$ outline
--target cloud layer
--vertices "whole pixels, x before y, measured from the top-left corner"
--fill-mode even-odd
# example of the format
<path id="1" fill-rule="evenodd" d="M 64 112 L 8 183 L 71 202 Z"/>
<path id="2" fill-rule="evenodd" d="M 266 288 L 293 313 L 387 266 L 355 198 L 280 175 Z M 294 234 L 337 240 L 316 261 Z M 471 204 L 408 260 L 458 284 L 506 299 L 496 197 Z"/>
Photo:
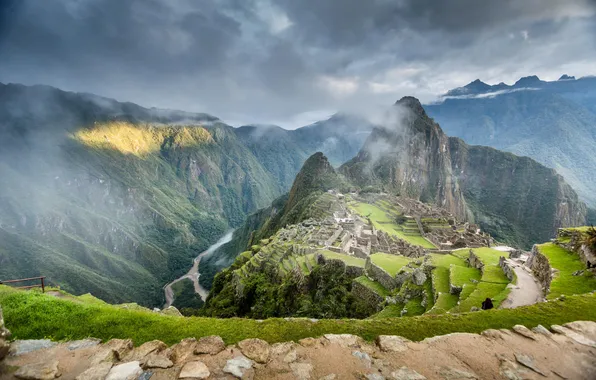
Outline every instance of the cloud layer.
<path id="1" fill-rule="evenodd" d="M 388 104 L 405 95 L 414 95 L 426 102 L 450 89 L 480 78 L 487 82 L 513 82 L 521 76 L 536 74 L 545 79 L 555 79 L 564 73 L 579 76 L 592 74 L 596 55 L 596 0 L 484 0 L 341 0 L 331 1 L 309 0 L 66 0 L 62 1 L 6 0 L 0 3 L 0 82 L 43 83 L 74 91 L 91 92 L 144 105 L 208 112 L 234 124 L 257 122 L 280 124 L 285 127 L 296 127 L 338 110 L 362 110 Z"/>

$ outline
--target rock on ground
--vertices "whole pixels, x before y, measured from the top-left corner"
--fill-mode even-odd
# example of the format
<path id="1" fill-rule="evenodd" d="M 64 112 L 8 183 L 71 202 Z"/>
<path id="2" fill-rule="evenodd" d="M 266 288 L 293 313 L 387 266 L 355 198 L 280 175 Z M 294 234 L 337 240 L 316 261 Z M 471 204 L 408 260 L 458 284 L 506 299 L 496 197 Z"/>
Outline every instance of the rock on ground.
<path id="1" fill-rule="evenodd" d="M 43 349 L 50 348 L 56 345 L 56 343 L 51 341 L 48 339 L 41 339 L 39 340 L 18 340 L 12 343 L 10 351 L 12 355 L 19 355 L 40 350 Z"/>
<path id="2" fill-rule="evenodd" d="M 225 350 L 226 346 L 222 338 L 218 336 L 209 336 L 200 338 L 196 346 L 194 353 L 197 354 L 208 354 L 213 355 L 217 354 L 222 351 Z"/>
<path id="3" fill-rule="evenodd" d="M 210 376 L 210 372 L 207 366 L 203 362 L 199 361 L 192 361 L 187 363 L 183 366 L 179 375 L 180 379 L 192 378 L 201 379 L 205 379 Z"/>
<path id="4" fill-rule="evenodd" d="M 26 365 L 21 367 L 15 372 L 14 376 L 20 379 L 27 380 L 51 380 L 59 376 L 59 372 L 58 367 L 59 362 L 56 360 L 51 360 L 53 361 L 34 364 Z"/>
<path id="5" fill-rule="evenodd" d="M 111 368 L 105 380 L 136 380 L 144 372 L 140 366 L 140 362 L 134 361 L 117 365 Z"/>
<path id="6" fill-rule="evenodd" d="M 269 358 L 270 353 L 270 349 L 269 345 L 266 341 L 259 339 L 254 338 L 252 339 L 247 339 L 239 342 L 238 346 L 244 355 L 249 358 L 259 363 L 266 363 Z"/>
<path id="7" fill-rule="evenodd" d="M 104 380 L 110 371 L 112 367 L 112 363 L 104 362 L 90 368 L 85 371 L 75 378 L 77 380 Z"/>
<path id="8" fill-rule="evenodd" d="M 381 335 L 376 339 L 377 344 L 382 351 L 389 352 L 405 352 L 408 348 L 407 343 L 410 340 L 399 336 L 395 336 Z"/>
<path id="9" fill-rule="evenodd" d="M 353 335 L 331 334 L 324 337 L 303 339 L 301 344 L 288 342 L 271 345 L 259 340 L 246 340 L 214 354 L 201 353 L 197 339 L 187 339 L 169 348 L 157 341 L 149 342 L 127 353 L 129 345 L 125 339 L 88 347 L 78 342 L 59 343 L 47 348 L 6 357 L 0 364 L 0 380 L 15 380 L 17 373 L 22 380 L 51 380 L 60 375 L 62 379 L 95 380 L 152 380 L 197 379 L 203 377 L 229 380 L 233 377 L 245 379 L 398 379 L 421 380 L 425 378 L 436 380 L 465 379 L 537 379 L 541 378 L 596 379 L 596 351 L 593 346 L 596 333 L 596 322 L 575 322 L 564 326 L 551 326 L 553 333 L 544 328 L 536 328 L 532 331 L 518 327 L 514 330 L 486 330 L 480 334 L 456 333 L 426 339 L 420 342 L 412 342 L 398 336 L 380 336 L 374 346 Z M 217 349 L 204 349 L 214 352 L 221 348 L 221 341 L 210 337 L 202 342 L 217 345 Z M 258 363 L 241 354 L 241 350 L 259 359 Z M 3 368 L 11 368 L 9 375 L 1 373 Z M 116 352 L 121 352 L 125 359 L 117 359 Z M 133 360 L 129 358 L 145 355 L 143 358 Z M 73 344 L 81 348 L 71 350 Z"/>
<path id="10" fill-rule="evenodd" d="M 223 372 L 231 374 L 239 378 L 242 378 L 244 374 L 247 370 L 251 369 L 253 364 L 250 360 L 242 356 L 241 356 L 228 360 L 227 361 L 225 367 L 223 368 Z"/>

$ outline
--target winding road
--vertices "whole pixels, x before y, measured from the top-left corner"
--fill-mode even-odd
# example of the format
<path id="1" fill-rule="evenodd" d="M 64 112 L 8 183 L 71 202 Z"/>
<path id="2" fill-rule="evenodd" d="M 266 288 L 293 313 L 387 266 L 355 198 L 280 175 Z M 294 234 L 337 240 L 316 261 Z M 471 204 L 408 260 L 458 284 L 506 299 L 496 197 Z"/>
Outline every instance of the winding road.
<path id="1" fill-rule="evenodd" d="M 200 272 L 199 274 L 198 269 L 201 258 L 212 253 L 225 244 L 232 240 L 234 230 L 228 232 L 206 250 L 201 253 L 193 260 L 193 264 L 190 270 L 184 275 L 171 282 L 164 286 L 164 290 L 166 301 L 164 308 L 170 307 L 174 301 L 174 293 L 172 286 L 176 283 L 185 279 L 190 279 L 193 283 L 195 291 L 200 296 L 203 301 L 205 301 L 209 292 L 201 286 L 199 282 Z"/>
<path id="2" fill-rule="evenodd" d="M 541 287 L 529 270 L 520 263 L 511 259 L 507 259 L 507 261 L 511 266 L 515 272 L 517 277 L 517 283 L 512 288 L 507 298 L 501 303 L 501 308 L 515 308 L 521 306 L 531 305 L 542 301 L 544 297 Z"/>

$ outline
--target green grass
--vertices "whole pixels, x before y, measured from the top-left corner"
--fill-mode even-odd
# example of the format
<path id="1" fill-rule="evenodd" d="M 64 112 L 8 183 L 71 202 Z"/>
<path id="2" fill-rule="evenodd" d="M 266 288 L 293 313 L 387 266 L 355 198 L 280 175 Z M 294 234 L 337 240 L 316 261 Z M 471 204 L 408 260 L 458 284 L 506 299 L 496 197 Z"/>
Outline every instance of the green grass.
<path id="1" fill-rule="evenodd" d="M 410 300 L 406 303 L 405 307 L 407 311 L 406 316 L 417 316 L 422 314 L 425 313 L 426 309 L 421 305 L 422 299 L 422 297 L 417 297 Z"/>
<path id="2" fill-rule="evenodd" d="M 395 276 L 400 270 L 403 267 L 413 260 L 404 256 L 400 256 L 391 254 L 381 253 L 375 253 L 370 256 L 372 262 L 383 269 L 392 276 Z"/>
<path id="3" fill-rule="evenodd" d="M 377 320 L 375 319 L 397 318 L 401 318 L 401 312 L 404 306 L 404 305 L 399 303 L 397 304 L 391 304 L 386 306 L 383 310 L 376 314 L 372 317 L 371 318 Z"/>
<path id="4" fill-rule="evenodd" d="M 365 264 L 365 260 L 360 258 L 355 257 L 326 250 L 322 250 L 321 253 L 324 256 L 329 259 L 337 259 L 342 261 L 347 265 L 360 267 L 364 268 Z"/>
<path id="5" fill-rule="evenodd" d="M 550 292 L 547 296 L 548 299 L 553 299 L 563 294 L 567 295 L 588 293 L 596 289 L 596 279 L 593 274 L 587 271 L 581 276 L 573 276 L 572 273 L 576 271 L 586 269 L 585 265 L 580 259 L 578 255 L 562 248 L 552 243 L 546 243 L 538 246 L 539 251 L 547 257 L 551 266 L 559 271 L 552 280 L 550 288 Z"/>
<path id="6" fill-rule="evenodd" d="M 412 340 L 418 341 L 428 337 L 456 332 L 477 333 L 490 328 L 509 328 L 518 323 L 531 328 L 541 323 L 546 326 L 578 320 L 596 321 L 596 295 L 569 296 L 563 301 L 555 301 L 512 309 L 496 309 L 480 313 L 449 314 L 400 318 L 360 320 L 320 320 L 315 323 L 307 319 L 287 320 L 279 318 L 261 321 L 237 318 L 232 319 L 190 318 L 167 316 L 145 311 L 121 309 L 113 306 L 75 302 L 33 292 L 19 291 L 0 285 L 0 304 L 3 308 L 6 325 L 12 331 L 14 339 L 32 339 L 49 338 L 54 340 L 81 339 L 88 337 L 96 337 L 105 341 L 112 338 L 131 338 L 136 345 L 156 339 L 172 345 L 184 338 L 220 335 L 228 345 L 247 338 L 260 338 L 269 342 L 296 341 L 303 338 L 320 336 L 327 333 L 348 333 L 358 335 L 370 341 L 381 335 L 400 335 Z"/>
<path id="7" fill-rule="evenodd" d="M 394 219 L 389 216 L 386 211 L 375 205 L 361 202 L 354 202 L 350 205 L 357 213 L 364 217 L 369 217 L 374 227 L 389 234 L 393 235 L 414 245 L 422 246 L 424 248 L 434 249 L 436 246 L 426 239 L 418 234 L 419 235 L 405 235 L 401 227 L 396 224 Z M 418 230 L 416 224 L 416 232 Z"/>
<path id="8" fill-rule="evenodd" d="M 475 268 L 459 266 L 455 264 L 451 264 L 450 269 L 450 283 L 458 287 L 462 287 L 466 284 L 472 283 L 471 279 L 472 280 L 480 281 L 481 275 L 480 271 Z"/>
<path id="9" fill-rule="evenodd" d="M 465 263 L 461 258 L 447 254 L 431 254 L 432 262 L 436 267 L 433 271 L 432 275 L 433 287 L 436 293 L 440 293 L 435 302 L 434 308 L 428 312 L 431 314 L 438 314 L 446 312 L 456 306 L 459 299 L 457 295 L 450 294 L 450 267 L 455 266 L 465 268 Z"/>
<path id="10" fill-rule="evenodd" d="M 356 281 L 370 289 L 376 293 L 383 297 L 385 297 L 389 295 L 389 291 L 385 288 L 379 283 L 375 281 L 371 280 L 365 276 L 359 276 L 361 277 L 357 277 L 354 281 Z"/>
<path id="11" fill-rule="evenodd" d="M 501 257 L 505 253 L 486 247 L 473 249 L 474 252 L 484 264 L 484 269 L 480 281 L 472 292 L 465 299 L 460 295 L 461 302 L 456 309 L 463 312 L 468 311 L 474 306 L 481 307 L 482 302 L 487 298 L 491 298 L 496 309 L 507 296 L 510 290 L 507 287 L 509 281 L 498 264 L 500 255 Z M 463 252 L 469 252 L 469 249 L 465 250 L 459 250 L 454 254 L 463 254 Z"/>

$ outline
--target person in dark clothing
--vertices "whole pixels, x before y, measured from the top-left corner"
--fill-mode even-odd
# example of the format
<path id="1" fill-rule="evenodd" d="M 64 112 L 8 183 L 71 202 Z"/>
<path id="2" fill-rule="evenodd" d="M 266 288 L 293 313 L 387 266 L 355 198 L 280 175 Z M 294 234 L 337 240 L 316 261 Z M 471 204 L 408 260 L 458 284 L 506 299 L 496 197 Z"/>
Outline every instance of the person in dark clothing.
<path id="1" fill-rule="evenodd" d="M 482 302 L 482 310 L 488 310 L 493 308 L 493 304 L 491 299 L 490 298 L 486 298 L 486 300 Z"/>

